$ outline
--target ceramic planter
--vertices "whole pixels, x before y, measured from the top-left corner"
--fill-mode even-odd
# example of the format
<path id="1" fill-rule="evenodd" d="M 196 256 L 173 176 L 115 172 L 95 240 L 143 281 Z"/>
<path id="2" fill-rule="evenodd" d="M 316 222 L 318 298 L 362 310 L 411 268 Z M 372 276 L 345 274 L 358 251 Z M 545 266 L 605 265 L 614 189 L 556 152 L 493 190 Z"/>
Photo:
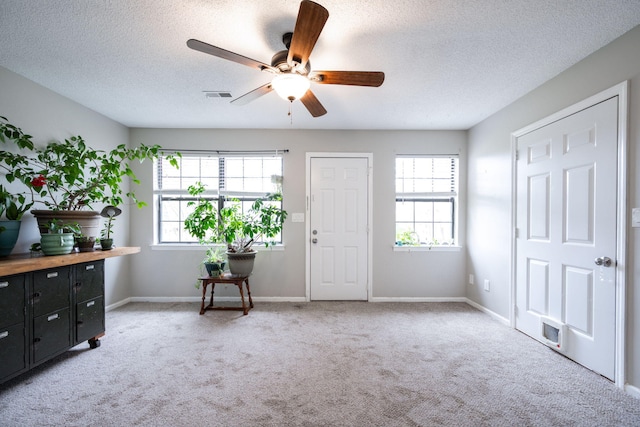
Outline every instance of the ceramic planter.
<path id="1" fill-rule="evenodd" d="M 100 242 L 101 248 L 103 251 L 110 250 L 113 248 L 113 239 L 109 238 L 110 239 L 103 238 L 105 239 L 100 239 Z"/>
<path id="2" fill-rule="evenodd" d="M 0 230 L 4 230 L 0 232 L 0 257 L 7 256 L 11 253 L 17 242 L 18 237 L 21 224 L 21 221 L 15 220 L 4 220 L 0 222 Z"/>
<path id="3" fill-rule="evenodd" d="M 90 252 L 95 250 L 95 241 L 96 239 L 92 237 L 86 237 L 85 236 L 78 238 L 76 236 L 76 246 L 78 247 L 78 251 L 81 252 Z"/>
<path id="4" fill-rule="evenodd" d="M 251 252 L 237 253 L 231 252 L 227 252 L 227 258 L 229 266 L 230 273 L 235 276 L 240 277 L 245 276 L 249 276 L 252 272 L 254 266 L 255 258 L 257 254 L 256 250 Z"/>
<path id="5" fill-rule="evenodd" d="M 72 253 L 75 242 L 74 235 L 73 233 L 53 233 L 49 234 L 45 234 L 41 235 L 41 249 L 44 255 L 62 255 Z"/>
<path id="6" fill-rule="evenodd" d="M 226 262 L 225 263 L 224 261 L 219 263 L 215 262 L 205 262 L 204 264 L 208 274 L 210 277 L 214 277 L 220 275 L 224 269 Z"/>

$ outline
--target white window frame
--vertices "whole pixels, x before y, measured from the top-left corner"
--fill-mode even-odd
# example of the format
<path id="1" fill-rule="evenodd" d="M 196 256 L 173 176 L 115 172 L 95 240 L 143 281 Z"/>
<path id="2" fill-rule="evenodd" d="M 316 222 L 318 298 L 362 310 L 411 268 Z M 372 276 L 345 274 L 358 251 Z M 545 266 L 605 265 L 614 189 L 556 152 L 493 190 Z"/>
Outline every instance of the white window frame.
<path id="1" fill-rule="evenodd" d="M 458 154 L 435 155 L 429 154 L 414 155 L 408 154 L 398 154 L 395 159 L 396 172 L 394 176 L 395 196 L 395 215 L 394 230 L 395 234 L 394 251 L 425 251 L 434 249 L 440 251 L 445 250 L 459 250 L 459 219 L 460 206 L 458 194 L 460 171 L 459 165 L 460 161 Z M 443 242 L 426 241 L 423 235 L 420 239 L 420 244 L 405 245 L 398 242 L 398 232 L 399 224 L 413 224 L 411 228 L 415 230 L 416 224 L 432 224 L 432 228 L 439 222 L 433 220 L 429 221 L 419 220 L 414 216 L 412 221 L 398 221 L 397 204 L 405 201 L 411 203 L 420 202 L 451 203 L 451 221 L 446 223 L 451 225 L 451 232 L 452 240 Z M 410 159 L 430 159 L 443 158 L 454 160 L 449 175 L 438 178 L 440 180 L 448 179 L 448 191 L 405 191 L 413 188 L 398 188 L 398 172 L 397 167 L 399 158 Z"/>
<path id="2" fill-rule="evenodd" d="M 178 172 L 181 183 L 179 188 L 160 188 L 164 178 L 161 175 L 161 159 L 154 161 L 153 170 L 154 175 L 153 204 L 154 249 L 170 249 L 181 248 L 202 250 L 202 246 L 196 241 L 190 241 L 180 238 L 176 240 L 163 239 L 161 230 L 162 224 L 162 201 L 168 197 L 188 201 L 191 197 L 188 193 L 187 188 L 190 184 L 219 174 L 203 176 L 201 169 L 197 174 L 196 172 L 184 179 L 181 168 Z M 264 179 L 269 178 L 274 186 L 261 192 L 252 191 L 226 190 L 220 186 L 224 187 L 224 179 L 218 179 L 219 188 L 208 187 L 205 196 L 209 196 L 224 203 L 233 203 L 233 199 L 240 199 L 245 204 L 274 191 L 282 192 L 281 183 L 282 183 L 283 153 L 289 151 L 245 152 L 195 151 L 185 152 L 180 150 L 182 158 L 197 158 L 201 159 L 210 158 L 216 159 L 225 158 L 261 159 L 276 158 L 281 160 L 280 175 L 270 176 L 260 176 Z M 282 248 L 283 244 L 282 240 L 274 245 L 270 245 L 268 249 Z M 171 222 L 182 222 L 186 214 L 179 214 L 178 221 Z M 253 246 L 259 250 L 264 247 L 261 243 Z M 247 175 L 243 175 L 243 179 L 247 179 Z M 186 233 L 183 228 L 179 232 Z M 179 160 L 181 165 L 183 160 Z M 183 183 L 183 179 L 188 183 Z"/>

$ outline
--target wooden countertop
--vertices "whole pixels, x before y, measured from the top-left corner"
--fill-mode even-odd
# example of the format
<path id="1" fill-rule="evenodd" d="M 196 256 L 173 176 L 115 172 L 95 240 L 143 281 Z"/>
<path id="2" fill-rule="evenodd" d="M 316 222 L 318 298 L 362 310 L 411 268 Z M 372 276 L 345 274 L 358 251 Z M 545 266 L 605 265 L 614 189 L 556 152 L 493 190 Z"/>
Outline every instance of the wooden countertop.
<path id="1" fill-rule="evenodd" d="M 75 264 L 114 257 L 132 254 L 140 252 L 140 247 L 117 247 L 107 251 L 97 250 L 90 252 L 79 252 L 66 255 L 45 256 L 41 254 L 33 255 L 28 253 L 12 255 L 0 259 L 0 276 L 5 276 L 33 271 L 46 269 Z"/>

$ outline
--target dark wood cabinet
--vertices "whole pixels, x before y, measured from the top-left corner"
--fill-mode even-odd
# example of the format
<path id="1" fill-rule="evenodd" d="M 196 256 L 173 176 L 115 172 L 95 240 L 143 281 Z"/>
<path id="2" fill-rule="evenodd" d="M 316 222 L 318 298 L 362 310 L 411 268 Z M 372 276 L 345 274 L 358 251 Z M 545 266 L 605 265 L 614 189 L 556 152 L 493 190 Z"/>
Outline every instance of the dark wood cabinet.
<path id="1" fill-rule="evenodd" d="M 88 340 L 91 347 L 96 348 L 100 342 L 92 338 L 104 332 L 105 328 L 104 285 L 104 262 L 99 263 L 89 263 L 78 266 L 76 270 L 76 276 L 74 285 L 75 297 L 75 311 L 76 315 L 75 324 L 75 344 Z"/>
<path id="2" fill-rule="evenodd" d="M 22 373 L 28 369 L 27 330 L 26 312 L 28 308 L 26 303 L 27 282 L 23 274 L 0 278 L 0 383 L 3 379 Z"/>
<path id="3" fill-rule="evenodd" d="M 0 261 L 0 384 L 15 377 L 85 341 L 94 349 L 100 345 L 99 338 L 105 334 L 104 267 L 104 259 L 138 252 L 140 248 L 118 248 L 108 253 L 100 251 L 93 254 L 77 254 L 36 258 L 28 258 L 24 256 L 13 256 Z"/>
<path id="4" fill-rule="evenodd" d="M 9 277 L 0 278 L 0 294 L 2 311 L 0 316 L 0 342 L 0 364 L 3 368 L 0 372 L 0 381 L 4 381 L 54 357 L 83 341 L 91 340 L 90 346 L 95 349 L 97 340 L 104 332 L 104 259 L 92 262 L 58 267 L 24 273 Z M 88 301 L 78 301 L 77 297 L 92 299 Z M 87 306 L 94 308 L 87 310 Z"/>

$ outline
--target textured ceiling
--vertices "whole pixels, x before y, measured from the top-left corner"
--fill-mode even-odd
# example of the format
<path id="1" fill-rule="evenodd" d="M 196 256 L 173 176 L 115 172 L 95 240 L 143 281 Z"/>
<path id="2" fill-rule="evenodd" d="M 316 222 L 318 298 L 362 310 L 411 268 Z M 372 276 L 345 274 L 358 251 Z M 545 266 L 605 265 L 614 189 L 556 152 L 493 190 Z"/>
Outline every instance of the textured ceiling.
<path id="1" fill-rule="evenodd" d="M 313 119 L 299 101 L 292 104 L 292 117 L 288 116 L 289 105 L 273 92 L 245 106 L 231 105 L 228 98 L 207 98 L 203 91 L 229 91 L 235 98 L 269 81 L 271 75 L 186 48 L 186 41 L 192 37 L 266 63 L 276 51 L 282 50 L 281 34 L 293 30 L 299 5 L 299 0 L 109 0 L 1 0 L 0 5 L 0 65 L 130 127 L 298 128 L 309 129 L 467 129 L 639 24 L 640 0 L 318 0 L 331 13 L 311 57 L 312 69 L 374 71 L 384 71 L 387 79 L 380 88 L 316 85 L 312 89 L 329 113 Z"/>

